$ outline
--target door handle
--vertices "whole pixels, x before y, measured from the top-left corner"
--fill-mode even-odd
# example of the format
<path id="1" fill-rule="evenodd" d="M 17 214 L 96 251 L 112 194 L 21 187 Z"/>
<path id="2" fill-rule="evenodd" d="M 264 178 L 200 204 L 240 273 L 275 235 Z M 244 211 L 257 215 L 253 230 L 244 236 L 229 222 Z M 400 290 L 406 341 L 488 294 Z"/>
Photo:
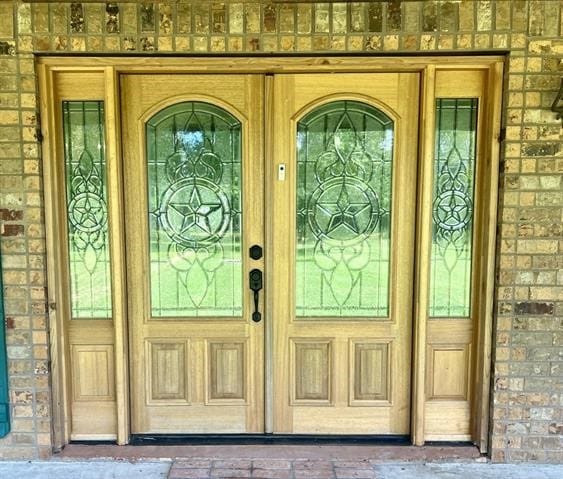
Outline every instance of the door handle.
<path id="1" fill-rule="evenodd" d="M 249 274 L 249 284 L 250 288 L 253 292 L 254 296 L 254 311 L 252 315 L 252 320 L 255 322 L 261 322 L 261 314 L 259 311 L 259 292 L 263 287 L 263 277 L 262 272 L 258 269 L 252 269 Z"/>

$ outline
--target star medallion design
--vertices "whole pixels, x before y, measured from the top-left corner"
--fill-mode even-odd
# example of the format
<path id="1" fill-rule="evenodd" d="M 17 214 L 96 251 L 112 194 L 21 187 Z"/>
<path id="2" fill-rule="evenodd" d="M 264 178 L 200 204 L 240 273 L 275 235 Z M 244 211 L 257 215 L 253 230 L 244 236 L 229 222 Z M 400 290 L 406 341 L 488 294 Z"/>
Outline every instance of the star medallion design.
<path id="1" fill-rule="evenodd" d="M 466 195 L 459 191 L 447 191 L 439 195 L 436 201 L 434 211 L 435 221 L 442 229 L 452 231 L 464 229 L 470 221 L 472 212 L 470 199 Z"/>
<path id="2" fill-rule="evenodd" d="M 375 193 L 368 184 L 356 178 L 334 178 L 320 185 L 311 196 L 307 213 L 310 226 L 313 233 L 318 239 L 334 241 L 340 243 L 353 243 L 364 240 L 375 228 L 379 220 L 379 203 Z"/>
<path id="3" fill-rule="evenodd" d="M 102 198 L 91 193 L 80 193 L 74 197 L 69 206 L 70 220 L 74 227 L 80 231 L 87 233 L 92 233 L 103 228 L 106 220 L 105 205 Z"/>
<path id="4" fill-rule="evenodd" d="M 181 179 L 171 185 L 163 194 L 160 208 L 153 213 L 158 217 L 164 232 L 175 242 L 185 247 L 197 247 L 211 244 L 221 239 L 229 225 L 231 211 L 227 197 L 220 187 L 211 181 L 201 178 Z"/>
<path id="5" fill-rule="evenodd" d="M 180 229 L 180 235 L 188 232 L 191 228 L 196 227 L 205 233 L 210 235 L 213 233 L 210 222 L 210 218 L 211 213 L 221 208 L 220 202 L 206 203 L 202 201 L 200 193 L 197 187 L 194 187 L 193 191 L 192 191 L 189 203 L 171 203 L 170 206 L 182 216 L 183 220 Z"/>
<path id="6" fill-rule="evenodd" d="M 358 222 L 358 217 L 361 213 L 370 208 L 370 204 L 365 202 L 355 202 L 350 200 L 348 192 L 344 184 L 338 198 L 335 202 L 327 200 L 316 203 L 318 208 L 330 217 L 326 231 L 327 235 L 341 227 L 346 228 L 355 235 L 359 235 L 361 232 Z"/>

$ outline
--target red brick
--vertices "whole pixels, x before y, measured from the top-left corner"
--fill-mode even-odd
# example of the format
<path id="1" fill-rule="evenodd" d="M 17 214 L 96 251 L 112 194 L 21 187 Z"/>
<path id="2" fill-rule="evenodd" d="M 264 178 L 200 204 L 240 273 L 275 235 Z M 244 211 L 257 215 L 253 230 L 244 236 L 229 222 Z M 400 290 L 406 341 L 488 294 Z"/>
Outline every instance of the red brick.
<path id="1" fill-rule="evenodd" d="M 373 479 L 376 477 L 373 470 L 354 468 L 336 468 L 336 475 L 337 479 Z"/>
<path id="2" fill-rule="evenodd" d="M 346 468 L 367 469 L 371 469 L 372 467 L 371 463 L 367 460 L 362 460 L 358 461 L 334 461 L 334 467 L 337 468 Z"/>
<path id="3" fill-rule="evenodd" d="M 294 466 L 295 470 L 316 470 L 327 469 L 332 470 L 333 466 L 331 461 L 306 460 L 299 461 L 295 461 Z"/>
<path id="4" fill-rule="evenodd" d="M 209 459 L 178 459 L 180 460 L 175 460 L 174 464 L 174 468 L 210 468 L 212 461 Z"/>
<path id="5" fill-rule="evenodd" d="M 290 479 L 292 473 L 290 469 L 254 469 L 252 472 L 252 478 L 273 479 Z"/>
<path id="6" fill-rule="evenodd" d="M 22 220 L 23 218 L 23 211 L 21 210 L 12 210 L 4 208 L 0 208 L 0 220 L 9 221 L 13 221 Z"/>
<path id="7" fill-rule="evenodd" d="M 4 223 L 3 228 L 2 236 L 8 237 L 9 236 L 23 236 L 24 232 L 24 226 L 22 225 L 10 224 L 5 224 Z"/>
<path id="8" fill-rule="evenodd" d="M 211 470 L 210 477 L 215 478 L 219 478 L 223 479 L 230 478 L 250 478 L 251 474 L 250 469 L 242 469 L 220 468 L 215 468 Z"/>
<path id="9" fill-rule="evenodd" d="M 213 468 L 236 469 L 243 469 L 251 467 L 251 460 L 235 459 L 230 460 L 215 460 L 213 464 Z"/>
<path id="10" fill-rule="evenodd" d="M 334 473 L 332 469 L 325 469 L 313 470 L 303 469 L 299 470 L 295 469 L 294 474 L 295 479 L 334 479 L 335 477 Z"/>
<path id="11" fill-rule="evenodd" d="M 168 476 L 168 479 L 207 479 L 210 477 L 209 473 L 209 469 L 182 468 L 178 468 L 174 465 Z"/>
<path id="12" fill-rule="evenodd" d="M 291 462 L 287 460 L 275 459 L 265 459 L 261 460 L 253 460 L 252 462 L 253 468 L 260 469 L 289 469 L 291 466 Z"/>

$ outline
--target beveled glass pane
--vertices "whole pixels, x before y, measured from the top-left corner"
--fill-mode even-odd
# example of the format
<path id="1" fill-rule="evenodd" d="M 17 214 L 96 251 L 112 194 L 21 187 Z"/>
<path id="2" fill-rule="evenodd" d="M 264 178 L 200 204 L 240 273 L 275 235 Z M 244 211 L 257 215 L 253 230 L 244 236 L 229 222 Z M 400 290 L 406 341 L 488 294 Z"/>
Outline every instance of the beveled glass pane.
<path id="1" fill-rule="evenodd" d="M 436 140 L 435 151 L 432 238 L 430 296 L 430 309 L 429 313 L 431 317 L 469 317 L 470 311 L 473 218 L 474 179 L 476 143 L 477 99 L 438 99 L 436 105 Z"/>
<path id="2" fill-rule="evenodd" d="M 63 101 L 62 105 L 63 111 L 63 128 L 68 229 L 69 257 L 71 291 L 71 310 L 72 318 L 112 318 L 111 293 L 110 264 L 107 224 L 107 207 L 106 166 L 104 148 L 104 116 L 103 101 Z"/>
<path id="3" fill-rule="evenodd" d="M 317 317 L 384 317 L 388 316 L 391 201 L 392 195 L 393 121 L 385 114 L 374 107 L 359 101 L 333 101 L 315 109 L 297 123 L 297 217 L 296 316 Z"/>
<path id="4" fill-rule="evenodd" d="M 149 208 L 150 272 L 152 315 L 158 317 L 240 316 L 242 312 L 241 209 L 241 123 L 224 109 L 202 102 L 184 102 L 166 108 L 152 117 L 146 124 Z"/>

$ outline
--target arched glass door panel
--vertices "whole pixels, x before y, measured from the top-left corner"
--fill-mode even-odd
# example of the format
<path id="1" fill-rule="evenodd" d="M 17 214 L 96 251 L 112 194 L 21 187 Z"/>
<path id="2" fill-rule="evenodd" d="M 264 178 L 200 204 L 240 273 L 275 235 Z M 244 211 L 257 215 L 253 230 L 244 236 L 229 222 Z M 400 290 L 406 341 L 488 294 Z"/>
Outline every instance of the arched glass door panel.
<path id="1" fill-rule="evenodd" d="M 221 108 L 204 102 L 192 101 L 172 105 L 155 114 L 146 124 L 146 145 L 148 173 L 151 307 L 153 317 L 167 317 L 238 316 L 242 315 L 241 223 L 241 124 L 233 115 Z"/>
<path id="2" fill-rule="evenodd" d="M 387 317 L 389 308 L 390 245 L 394 127 L 392 119 L 377 108 L 359 101 L 339 100 L 317 107 L 297 123 L 297 250 L 296 295 L 297 317 Z"/>

